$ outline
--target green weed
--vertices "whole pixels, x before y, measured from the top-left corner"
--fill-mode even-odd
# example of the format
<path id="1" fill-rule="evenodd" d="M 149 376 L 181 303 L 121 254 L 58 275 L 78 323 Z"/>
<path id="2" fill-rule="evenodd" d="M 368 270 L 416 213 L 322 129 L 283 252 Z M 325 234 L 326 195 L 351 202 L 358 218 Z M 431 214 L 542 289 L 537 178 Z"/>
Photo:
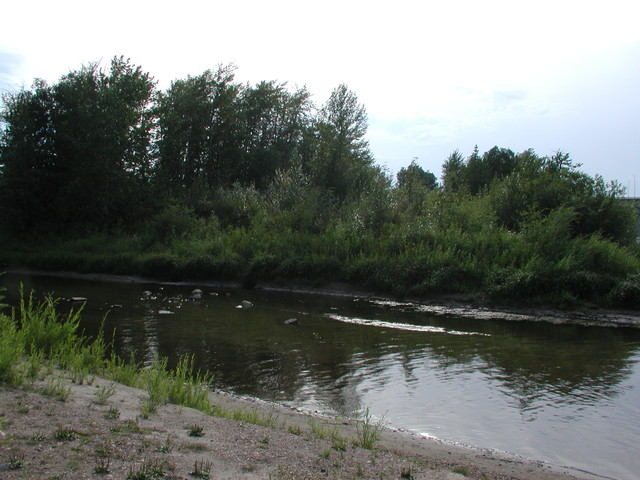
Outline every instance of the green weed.
<path id="1" fill-rule="evenodd" d="M 373 449 L 387 425 L 386 419 L 384 415 L 380 420 L 374 422 L 373 418 L 368 407 L 356 418 L 357 437 L 357 441 L 360 446 L 369 450 Z"/>
<path id="2" fill-rule="evenodd" d="M 321 439 L 329 438 L 333 440 L 340 441 L 344 441 L 343 437 L 340 435 L 340 431 L 338 426 L 330 426 L 321 422 L 317 422 L 314 418 L 310 418 L 308 422 L 312 433 L 316 438 Z"/>
<path id="3" fill-rule="evenodd" d="M 204 436 L 204 429 L 201 425 L 195 424 L 188 427 L 188 435 L 192 437 L 200 437 Z"/>
<path id="4" fill-rule="evenodd" d="M 196 460 L 194 464 L 194 469 L 188 474 L 194 478 L 203 479 L 209 479 L 210 474 L 212 466 L 212 462 L 208 461 L 200 460 L 201 461 Z"/>
<path id="5" fill-rule="evenodd" d="M 58 428 L 54 433 L 54 437 L 56 440 L 60 440 L 71 441 L 76 439 L 77 435 L 77 433 L 73 430 L 68 429 L 64 428 Z"/>
<path id="6" fill-rule="evenodd" d="M 166 473 L 165 469 L 161 463 L 157 461 L 151 462 L 145 460 L 139 465 L 137 469 L 132 466 L 130 467 L 129 472 L 127 476 L 127 480 L 152 480 L 165 475 Z"/>
<path id="7" fill-rule="evenodd" d="M 61 379 L 56 379 L 48 378 L 46 385 L 42 386 L 38 391 L 42 394 L 63 402 L 67 400 L 71 393 L 71 388 L 64 385 Z"/>
<path id="8" fill-rule="evenodd" d="M 116 393 L 116 385 L 112 383 L 108 385 L 102 385 L 96 390 L 95 395 L 97 398 L 96 403 L 102 405 L 106 404 L 107 400 Z"/>

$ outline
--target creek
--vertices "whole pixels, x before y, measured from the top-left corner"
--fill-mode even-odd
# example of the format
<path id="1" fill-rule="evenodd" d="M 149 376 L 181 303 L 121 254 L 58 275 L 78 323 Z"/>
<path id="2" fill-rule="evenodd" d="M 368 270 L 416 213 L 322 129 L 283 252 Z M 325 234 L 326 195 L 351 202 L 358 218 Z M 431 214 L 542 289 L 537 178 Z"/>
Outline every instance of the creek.
<path id="1" fill-rule="evenodd" d="M 1 277 L 8 303 L 16 305 L 20 286 L 40 299 L 50 292 L 55 298 L 86 297 L 81 326 L 88 335 L 96 334 L 101 323 L 108 339 L 115 330 L 114 346 L 120 355 L 148 364 L 158 357 L 167 357 L 171 367 L 181 355 L 193 354 L 196 367 L 213 375 L 215 388 L 308 410 L 351 417 L 366 408 L 377 418 L 385 418 L 389 425 L 446 441 L 502 451 L 623 480 L 636 478 L 640 467 L 637 445 L 640 435 L 640 329 L 625 326 L 613 327 L 483 318 L 430 313 L 417 304 L 354 297 L 236 289 L 198 285 L 121 282 L 19 273 L 8 273 Z M 194 288 L 204 290 L 201 299 L 190 299 Z M 244 299 L 252 302 L 253 308 L 237 308 Z M 297 318 L 298 325 L 285 325 L 286 320 Z"/>

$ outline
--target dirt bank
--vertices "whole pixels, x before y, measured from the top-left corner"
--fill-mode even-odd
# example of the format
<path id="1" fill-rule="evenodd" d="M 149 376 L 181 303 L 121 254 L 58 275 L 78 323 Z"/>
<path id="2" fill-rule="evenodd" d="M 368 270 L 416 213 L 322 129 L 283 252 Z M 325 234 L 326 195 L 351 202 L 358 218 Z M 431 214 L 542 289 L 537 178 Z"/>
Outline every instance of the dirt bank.
<path id="1" fill-rule="evenodd" d="M 222 393 L 212 393 L 213 404 L 221 411 L 236 412 L 261 420 L 266 426 L 210 415 L 188 408 L 165 405 L 144 419 L 140 407 L 147 394 L 143 391 L 96 378 L 89 383 L 75 384 L 63 376 L 61 384 L 71 392 L 64 402 L 38 392 L 50 381 L 44 380 L 19 389 L 0 386 L 0 479 L 52 479 L 75 478 L 149 479 L 154 478 L 177 479 L 209 478 L 232 479 L 334 479 L 381 478 L 446 479 L 594 479 L 599 477 L 569 469 L 515 457 L 443 443 L 404 432 L 385 429 L 372 451 L 357 446 L 360 437 L 355 420 L 313 416 L 285 407 Z M 202 436 L 192 436 L 201 429 Z"/>

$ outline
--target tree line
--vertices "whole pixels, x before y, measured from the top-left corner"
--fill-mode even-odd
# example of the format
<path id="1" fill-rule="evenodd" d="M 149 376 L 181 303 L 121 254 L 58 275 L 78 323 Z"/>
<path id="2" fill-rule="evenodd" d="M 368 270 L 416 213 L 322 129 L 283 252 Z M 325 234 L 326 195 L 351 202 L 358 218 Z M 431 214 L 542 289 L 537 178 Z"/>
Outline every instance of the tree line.
<path id="1" fill-rule="evenodd" d="M 216 190 L 228 188 L 235 184 L 266 189 L 278 172 L 299 167 L 318 187 L 328 190 L 337 202 L 358 194 L 383 174 L 374 164 L 366 139 L 367 117 L 355 94 L 340 84 L 321 108 L 315 108 L 306 89 L 288 90 L 284 84 L 266 80 L 253 86 L 235 83 L 233 66 L 221 66 L 200 75 L 174 81 L 166 91 L 157 91 L 152 77 L 124 58 L 114 58 L 108 71 L 93 63 L 71 72 L 52 85 L 36 79 L 33 89 L 4 94 L 2 116 L 4 127 L 0 141 L 1 199 L 2 219 L 12 231 L 27 232 L 40 228 L 102 229 L 139 222 L 139 218 L 168 200 L 195 205 L 207 201 Z"/>
<path id="2" fill-rule="evenodd" d="M 3 95 L 0 140 L 0 227 L 6 238 L 50 239 L 49 248 L 40 245 L 21 260 L 42 266 L 193 278 L 215 277 L 241 280 L 248 285 L 264 280 L 348 281 L 385 292 L 420 295 L 477 291 L 494 298 L 551 297 L 568 300 L 596 298 L 624 305 L 640 301 L 639 261 L 633 210 L 621 201 L 621 185 L 584 174 L 566 152 L 543 157 L 530 150 L 517 153 L 497 146 L 482 154 L 476 149 L 467 156 L 456 150 L 442 164 L 441 180 L 412 161 L 392 178 L 375 162 L 366 139 L 368 114 L 354 92 L 340 84 L 322 106 L 316 106 L 306 88 L 289 89 L 286 84 L 266 80 L 253 85 L 235 82 L 234 67 L 228 65 L 174 81 L 164 92 L 158 90 L 152 77 L 126 59 L 117 56 L 106 70 L 95 63 L 70 72 L 52 86 L 38 79 L 31 88 Z"/>

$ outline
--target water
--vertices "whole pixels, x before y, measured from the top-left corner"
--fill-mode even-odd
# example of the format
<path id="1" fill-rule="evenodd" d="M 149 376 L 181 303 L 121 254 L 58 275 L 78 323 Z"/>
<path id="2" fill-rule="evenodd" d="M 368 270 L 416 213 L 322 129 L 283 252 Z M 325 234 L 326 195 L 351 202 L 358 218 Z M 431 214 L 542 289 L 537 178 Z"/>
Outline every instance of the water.
<path id="1" fill-rule="evenodd" d="M 476 319 L 427 314 L 417 305 L 328 296 L 205 288 L 201 301 L 189 300 L 192 285 L 121 283 L 10 274 L 3 279 L 10 303 L 15 303 L 20 282 L 39 297 L 50 291 L 57 297 L 81 296 L 88 298 L 81 324 L 88 334 L 96 332 L 104 316 L 105 333 L 115 330 L 115 347 L 124 357 L 133 353 L 140 362 L 149 363 L 159 356 L 168 357 L 171 365 L 181 354 L 194 354 L 198 366 L 215 376 L 214 387 L 312 410 L 348 416 L 368 407 L 377 418 L 385 417 L 392 425 L 449 441 L 510 452 L 619 479 L 638 478 L 640 458 L 636 453 L 640 432 L 640 329 L 565 325 L 536 322 Z M 236 308 L 244 298 L 255 304 L 251 309 Z M 298 327 L 283 324 L 289 318 L 298 318 Z M 143 296 L 145 289 L 153 293 L 148 299 Z"/>

